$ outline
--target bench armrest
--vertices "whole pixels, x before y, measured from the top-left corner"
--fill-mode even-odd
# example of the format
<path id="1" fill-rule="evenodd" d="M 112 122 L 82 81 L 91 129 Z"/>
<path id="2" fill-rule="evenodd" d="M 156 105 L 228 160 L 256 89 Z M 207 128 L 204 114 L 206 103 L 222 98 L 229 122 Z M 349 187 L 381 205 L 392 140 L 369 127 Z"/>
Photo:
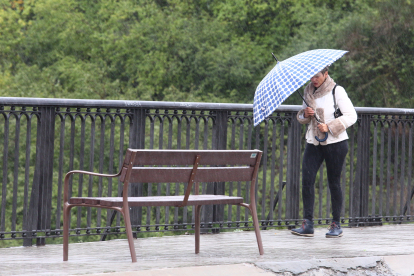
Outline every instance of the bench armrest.
<path id="1" fill-rule="evenodd" d="M 112 178 L 114 177 L 118 177 L 121 175 L 122 169 L 119 173 L 115 174 L 107 174 L 97 173 L 88 171 L 76 170 L 72 170 L 74 171 L 69 171 L 66 175 L 64 181 L 64 193 L 63 197 L 64 203 L 67 203 L 69 199 L 69 179 L 72 174 L 77 174 L 75 173 L 82 174 L 96 176 L 104 177 L 108 177 Z"/>

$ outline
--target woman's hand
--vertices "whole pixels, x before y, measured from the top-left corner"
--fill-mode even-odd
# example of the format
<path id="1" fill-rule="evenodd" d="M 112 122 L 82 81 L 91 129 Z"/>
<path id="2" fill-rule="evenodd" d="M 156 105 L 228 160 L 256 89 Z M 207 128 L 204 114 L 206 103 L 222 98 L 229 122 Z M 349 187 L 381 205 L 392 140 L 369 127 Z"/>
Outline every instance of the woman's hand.
<path id="1" fill-rule="evenodd" d="M 314 116 L 315 111 L 310 107 L 307 107 L 304 111 L 304 117 L 307 118 L 313 116 Z"/>
<path id="2" fill-rule="evenodd" d="M 304 117 L 307 118 L 313 116 L 314 116 L 315 112 L 311 107 L 307 107 L 304 111 Z M 320 131 L 324 133 L 328 132 L 328 130 L 329 130 L 327 125 L 319 122 L 317 126 Z"/>
<path id="3" fill-rule="evenodd" d="M 329 130 L 327 125 L 322 123 L 319 123 L 317 126 L 320 131 L 324 133 L 328 132 L 328 130 Z"/>

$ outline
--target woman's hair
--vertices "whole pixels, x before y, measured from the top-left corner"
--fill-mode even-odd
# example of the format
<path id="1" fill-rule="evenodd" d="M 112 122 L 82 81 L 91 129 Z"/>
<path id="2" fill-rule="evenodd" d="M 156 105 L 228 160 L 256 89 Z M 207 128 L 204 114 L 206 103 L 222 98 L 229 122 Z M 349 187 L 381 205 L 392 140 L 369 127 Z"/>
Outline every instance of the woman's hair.
<path id="1" fill-rule="evenodd" d="M 324 73 L 329 71 L 329 65 L 327 66 L 320 71 L 323 75 Z"/>

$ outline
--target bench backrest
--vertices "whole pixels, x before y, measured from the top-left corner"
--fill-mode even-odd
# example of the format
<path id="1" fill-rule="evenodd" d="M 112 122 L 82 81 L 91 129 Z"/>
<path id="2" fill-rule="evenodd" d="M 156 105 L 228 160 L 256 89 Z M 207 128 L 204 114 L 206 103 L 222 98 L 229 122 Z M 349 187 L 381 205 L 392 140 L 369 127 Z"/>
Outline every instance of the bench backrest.
<path id="1" fill-rule="evenodd" d="M 215 182 L 238 181 L 251 181 L 255 180 L 260 163 L 262 152 L 259 150 L 150 150 L 128 149 L 125 158 L 121 175 L 121 182 L 138 183 L 150 183 L 187 182 L 191 181 L 198 182 Z"/>

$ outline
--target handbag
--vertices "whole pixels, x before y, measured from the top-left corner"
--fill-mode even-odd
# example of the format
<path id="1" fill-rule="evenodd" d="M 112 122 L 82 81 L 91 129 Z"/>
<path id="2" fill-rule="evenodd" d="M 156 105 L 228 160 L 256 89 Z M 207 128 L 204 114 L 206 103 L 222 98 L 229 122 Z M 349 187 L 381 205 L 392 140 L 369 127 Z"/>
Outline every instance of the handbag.
<path id="1" fill-rule="evenodd" d="M 334 108 L 334 117 L 337 118 L 343 115 L 340 109 L 336 103 L 335 94 L 335 89 L 337 85 L 338 84 L 336 84 L 333 89 L 332 94 L 333 92 Z"/>

